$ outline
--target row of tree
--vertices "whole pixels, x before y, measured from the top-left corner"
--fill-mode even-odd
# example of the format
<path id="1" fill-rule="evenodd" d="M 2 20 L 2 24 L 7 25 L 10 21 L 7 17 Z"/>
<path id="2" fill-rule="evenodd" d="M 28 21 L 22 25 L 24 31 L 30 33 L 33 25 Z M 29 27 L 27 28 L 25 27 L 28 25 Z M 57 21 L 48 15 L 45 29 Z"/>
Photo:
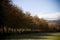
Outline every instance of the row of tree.
<path id="1" fill-rule="evenodd" d="M 17 29 L 21 28 L 30 29 L 35 29 L 33 30 L 37 29 L 45 31 L 51 30 L 51 29 L 55 31 L 56 30 L 58 30 L 56 28 L 51 25 L 48 25 L 48 22 L 42 18 L 41 19 L 37 17 L 39 16 L 31 16 L 29 12 L 24 13 L 22 9 L 17 7 L 18 6 L 13 5 L 11 1 L 12 0 L 0 0 L 0 7 L 1 9 L 0 13 L 1 11 L 0 16 L 0 27 L 4 28 L 4 27 L 8 26 L 7 27 L 13 28 L 17 28 Z M 51 28 L 50 29 L 50 27 L 51 27 Z M 53 28 L 52 29 L 52 27 L 53 27 Z"/>

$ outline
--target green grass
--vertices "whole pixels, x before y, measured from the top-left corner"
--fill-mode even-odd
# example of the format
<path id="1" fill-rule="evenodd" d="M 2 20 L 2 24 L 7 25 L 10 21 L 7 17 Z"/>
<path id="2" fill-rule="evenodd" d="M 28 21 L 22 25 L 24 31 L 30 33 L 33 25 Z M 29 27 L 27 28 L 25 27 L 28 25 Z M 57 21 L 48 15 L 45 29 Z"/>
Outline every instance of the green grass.
<path id="1" fill-rule="evenodd" d="M 13 35 L 6 37 L 6 39 L 4 40 L 60 40 L 60 33 L 32 33 L 30 34 L 24 34 L 18 35 L 20 34 L 17 35 L 15 35 L 11 36 Z"/>

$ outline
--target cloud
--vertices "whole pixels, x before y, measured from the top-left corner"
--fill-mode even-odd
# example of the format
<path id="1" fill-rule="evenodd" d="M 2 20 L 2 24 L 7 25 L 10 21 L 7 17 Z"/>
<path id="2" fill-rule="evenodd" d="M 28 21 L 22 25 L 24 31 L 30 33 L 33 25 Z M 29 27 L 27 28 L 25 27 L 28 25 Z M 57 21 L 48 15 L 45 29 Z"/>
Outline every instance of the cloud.
<path id="1" fill-rule="evenodd" d="M 39 18 L 43 18 L 47 20 L 54 20 L 58 19 L 60 15 L 59 16 L 60 13 L 58 12 L 54 12 L 56 13 L 39 13 L 38 16 Z"/>

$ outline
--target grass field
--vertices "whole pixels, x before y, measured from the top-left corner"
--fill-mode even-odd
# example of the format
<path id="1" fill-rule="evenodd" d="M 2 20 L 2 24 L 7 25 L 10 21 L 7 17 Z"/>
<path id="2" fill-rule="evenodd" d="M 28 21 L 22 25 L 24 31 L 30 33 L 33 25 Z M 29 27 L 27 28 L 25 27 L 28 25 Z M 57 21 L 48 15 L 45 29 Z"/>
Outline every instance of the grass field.
<path id="1" fill-rule="evenodd" d="M 27 34 L 18 34 L 14 35 L 16 34 L 8 36 L 3 40 L 60 40 L 60 33 L 29 33 Z"/>

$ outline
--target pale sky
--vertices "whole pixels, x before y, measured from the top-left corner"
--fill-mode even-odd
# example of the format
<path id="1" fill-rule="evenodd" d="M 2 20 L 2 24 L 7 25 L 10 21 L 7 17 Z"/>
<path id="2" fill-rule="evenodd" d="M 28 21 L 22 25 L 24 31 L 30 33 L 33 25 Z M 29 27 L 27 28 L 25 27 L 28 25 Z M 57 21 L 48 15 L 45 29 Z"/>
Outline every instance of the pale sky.
<path id="1" fill-rule="evenodd" d="M 40 18 L 43 18 L 47 20 L 54 20 L 58 19 L 60 15 L 59 16 L 60 12 L 60 0 L 12 0 L 14 4 L 23 9 L 24 12 L 30 12 L 32 16 L 36 15 Z"/>

